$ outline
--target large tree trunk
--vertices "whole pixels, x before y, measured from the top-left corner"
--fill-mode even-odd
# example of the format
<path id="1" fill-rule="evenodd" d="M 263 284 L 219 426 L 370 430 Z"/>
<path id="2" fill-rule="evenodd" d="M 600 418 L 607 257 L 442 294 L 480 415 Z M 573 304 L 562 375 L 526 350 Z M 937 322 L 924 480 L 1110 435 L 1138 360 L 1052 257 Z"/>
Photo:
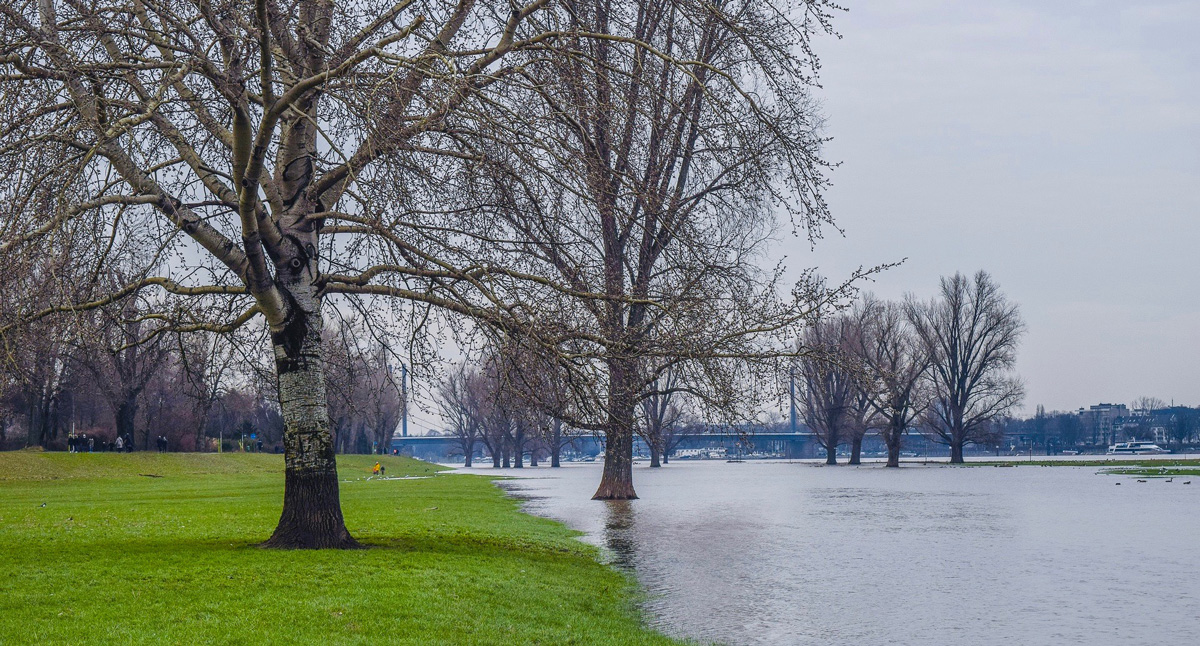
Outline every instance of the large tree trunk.
<path id="1" fill-rule="evenodd" d="M 852 440 L 852 447 L 851 456 L 848 464 L 853 465 L 857 465 L 861 464 L 861 449 L 864 437 L 860 435 L 856 435 Z"/>
<path id="2" fill-rule="evenodd" d="M 648 446 L 651 458 L 650 468 L 657 468 L 661 467 L 660 456 L 662 452 L 659 447 L 659 443 L 648 443 Z"/>
<path id="3" fill-rule="evenodd" d="M 137 394 L 127 394 L 117 406 L 115 413 L 115 422 L 118 435 L 127 436 L 131 441 L 135 436 L 134 434 L 135 422 L 138 409 Z M 147 448 L 149 430 L 147 432 L 143 448 Z"/>
<path id="4" fill-rule="evenodd" d="M 887 446 L 888 454 L 886 467 L 898 468 L 900 464 L 901 434 L 898 430 L 894 430 L 885 435 L 884 439 Z"/>
<path id="5" fill-rule="evenodd" d="M 292 315 L 283 331 L 272 334 L 277 369 L 279 402 L 284 423 L 285 490 L 282 514 L 277 527 L 264 547 L 293 549 L 352 548 L 360 546 L 346 529 L 341 510 L 333 439 L 330 432 L 321 349 L 322 314 L 315 290 L 307 280 L 300 280 L 290 286 Z"/>
<path id="6" fill-rule="evenodd" d="M 836 444 L 830 441 L 825 448 L 827 454 L 826 461 L 826 465 L 837 465 L 836 454 Z"/>
<path id="7" fill-rule="evenodd" d="M 637 498 L 632 481 L 632 461 L 634 417 L 634 395 L 630 386 L 631 378 L 631 367 L 628 361 L 615 359 L 609 361 L 609 373 L 610 377 L 608 421 L 606 431 L 605 463 L 601 482 L 593 500 L 628 500 Z"/>
<path id="8" fill-rule="evenodd" d="M 954 438 L 950 444 L 951 452 L 950 464 L 960 464 L 964 463 L 964 450 L 965 440 L 958 438 Z"/>
<path id="9" fill-rule="evenodd" d="M 664 448 L 662 452 L 662 456 L 661 463 L 664 465 L 668 464 L 669 460 L 669 451 Z"/>
<path id="10" fill-rule="evenodd" d="M 464 452 L 465 459 L 464 464 L 465 468 L 472 468 L 473 448 L 473 444 L 469 444 Z"/>
<path id="11" fill-rule="evenodd" d="M 490 451 L 493 467 L 494 468 L 501 468 L 501 454 L 493 448 Z"/>

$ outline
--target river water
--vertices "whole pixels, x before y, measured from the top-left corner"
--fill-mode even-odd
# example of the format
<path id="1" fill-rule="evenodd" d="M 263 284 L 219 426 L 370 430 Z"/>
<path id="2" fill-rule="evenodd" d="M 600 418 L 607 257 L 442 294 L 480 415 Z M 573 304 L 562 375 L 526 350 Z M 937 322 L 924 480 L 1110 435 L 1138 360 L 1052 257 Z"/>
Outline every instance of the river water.
<path id="1" fill-rule="evenodd" d="M 1005 644 L 1185 644 L 1200 639 L 1200 477 L 1195 484 L 1103 475 L 1088 467 L 957 468 L 919 465 L 889 470 L 877 465 L 829 467 L 800 462 L 758 462 L 680 461 L 659 469 L 634 467 L 639 501 L 599 502 L 588 500 L 599 482 L 600 464 L 503 471 L 522 478 L 500 484 L 527 501 L 527 511 L 562 521 L 584 533 L 615 565 L 631 570 L 647 591 L 646 611 L 657 628 L 672 635 L 725 644 Z"/>

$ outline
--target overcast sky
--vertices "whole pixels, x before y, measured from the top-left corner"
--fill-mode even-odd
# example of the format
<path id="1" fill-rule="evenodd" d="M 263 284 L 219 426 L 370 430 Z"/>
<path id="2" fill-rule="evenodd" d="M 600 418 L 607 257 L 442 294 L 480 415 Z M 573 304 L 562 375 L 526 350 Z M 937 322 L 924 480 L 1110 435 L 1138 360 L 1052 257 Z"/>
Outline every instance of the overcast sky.
<path id="1" fill-rule="evenodd" d="M 845 237 L 830 235 L 810 254 L 806 242 L 786 242 L 790 265 L 817 265 L 826 276 L 841 277 L 859 265 L 908 258 L 869 288 L 890 299 L 911 291 L 925 299 L 934 293 L 939 275 L 986 269 L 1021 307 L 1028 326 L 1018 365 L 1027 385 L 1026 408 L 1071 409 L 1103 401 L 1128 403 L 1142 394 L 1193 405 L 1200 404 L 1200 257 L 1200 2 L 848 0 L 850 10 L 836 21 L 843 39 L 821 41 L 823 98 L 829 136 L 828 159 L 840 161 L 828 200 Z"/>

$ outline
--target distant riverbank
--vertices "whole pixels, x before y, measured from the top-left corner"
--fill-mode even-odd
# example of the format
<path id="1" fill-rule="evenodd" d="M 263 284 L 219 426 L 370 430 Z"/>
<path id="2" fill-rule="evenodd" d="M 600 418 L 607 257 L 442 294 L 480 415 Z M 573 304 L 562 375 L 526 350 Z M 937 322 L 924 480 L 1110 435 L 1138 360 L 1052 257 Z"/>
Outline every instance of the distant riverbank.
<path id="1" fill-rule="evenodd" d="M 273 552 L 255 547 L 275 527 L 282 499 L 282 456 L 246 454 L 75 454 L 20 451 L 0 454 L 0 643 L 119 644 L 227 643 L 234 644 L 669 644 L 673 641 L 644 627 L 636 608 L 637 592 L 632 578 L 598 562 L 595 549 L 574 539 L 577 534 L 559 523 L 526 515 L 486 477 L 437 474 L 444 468 L 405 458 L 382 458 L 388 479 L 369 477 L 375 456 L 338 456 L 346 525 L 370 550 Z"/>

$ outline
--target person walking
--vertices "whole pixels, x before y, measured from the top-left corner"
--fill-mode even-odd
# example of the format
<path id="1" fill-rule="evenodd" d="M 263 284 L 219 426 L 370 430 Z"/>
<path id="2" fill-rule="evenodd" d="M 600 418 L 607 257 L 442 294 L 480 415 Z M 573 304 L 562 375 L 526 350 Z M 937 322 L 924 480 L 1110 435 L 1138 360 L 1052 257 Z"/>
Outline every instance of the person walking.
<path id="1" fill-rule="evenodd" d="M 118 453 L 123 451 L 124 446 L 124 441 L 122 437 L 118 435 L 115 441 L 115 449 Z"/>
<path id="2" fill-rule="evenodd" d="M 92 453 L 94 450 L 95 437 L 91 437 L 93 438 L 88 438 L 87 443 L 87 449 L 88 453 Z"/>

